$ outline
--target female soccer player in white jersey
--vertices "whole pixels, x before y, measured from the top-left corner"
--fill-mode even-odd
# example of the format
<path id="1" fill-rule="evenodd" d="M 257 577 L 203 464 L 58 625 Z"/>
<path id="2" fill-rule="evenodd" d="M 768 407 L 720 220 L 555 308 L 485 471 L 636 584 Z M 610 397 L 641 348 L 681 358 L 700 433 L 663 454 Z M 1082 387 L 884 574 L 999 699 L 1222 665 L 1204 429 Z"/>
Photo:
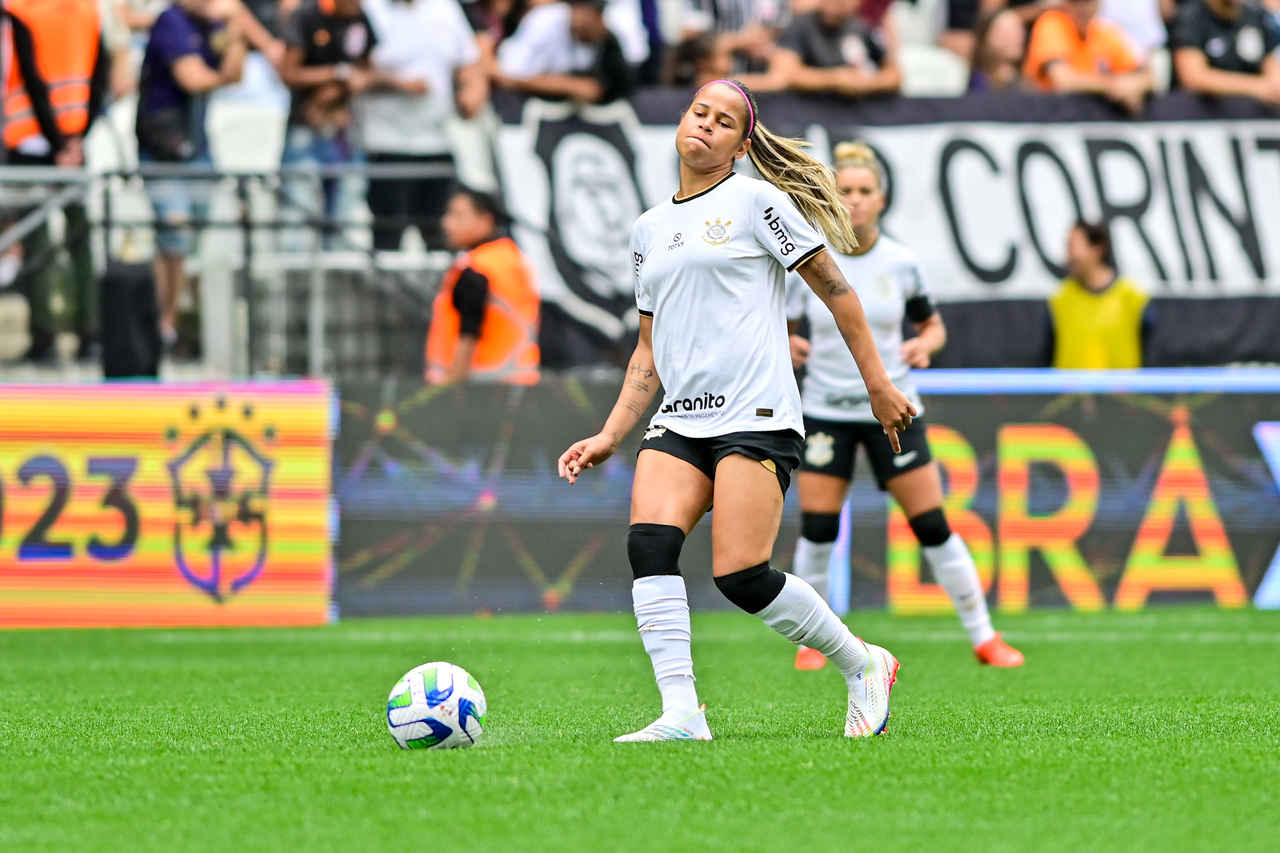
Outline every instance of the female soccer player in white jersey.
<path id="1" fill-rule="evenodd" d="M 641 418 L 661 382 L 666 396 L 646 432 L 636 463 L 627 549 L 634 576 L 633 602 L 642 642 L 651 659 L 664 710 L 654 723 L 618 741 L 711 740 L 711 735 L 695 689 L 691 654 L 689 608 L 677 558 L 687 534 L 712 505 L 713 575 L 717 586 L 729 600 L 793 641 L 819 650 L 838 668 L 849 686 L 845 735 L 870 736 L 884 731 L 898 662 L 888 651 L 857 639 L 806 581 L 770 568 L 769 560 L 779 527 L 784 494 L 803 447 L 800 401 L 789 358 L 785 312 L 785 271 L 796 270 L 833 314 L 868 387 L 872 409 L 893 443 L 910 422 L 915 409 L 887 378 L 860 304 L 811 223 L 817 223 L 833 245 L 852 251 L 854 236 L 828 170 L 802 152 L 801 143 L 777 137 L 760 124 L 750 93 L 735 81 L 720 80 L 700 88 L 676 129 L 680 179 L 676 195 L 640 216 L 631 237 L 640 334 L 618 400 L 600 433 L 572 445 L 559 460 L 560 474 L 570 482 L 607 458 Z M 763 181 L 733 173 L 734 161 L 749 155 Z"/>
<path id="2" fill-rule="evenodd" d="M 951 598 L 981 663 L 1002 667 L 1021 666 L 1024 656 L 1003 641 L 993 629 L 976 568 L 964 542 L 951 531 L 943 511 L 940 475 L 930 453 L 923 422 L 916 420 L 900 435 L 901 453 L 889 445 L 872 409 L 872 400 L 842 340 L 841 331 L 797 276 L 788 279 L 789 315 L 793 321 L 808 317 L 811 339 L 791 335 L 793 363 L 807 365 L 802 398 L 807 442 L 798 480 L 803 529 L 795 553 L 794 572 L 825 595 L 828 589 L 828 568 L 839 525 L 839 514 L 852 477 L 857 446 L 863 444 L 881 490 L 887 489 L 905 513 L 936 578 Z M 835 150 L 837 185 L 857 236 L 858 249 L 832 252 L 835 263 L 856 289 L 867 314 L 878 351 L 893 383 L 906 391 L 918 411 L 924 411 L 908 371 L 929 366 L 930 356 L 945 344 L 946 330 L 928 295 L 917 259 L 909 248 L 879 232 L 879 218 L 885 204 L 883 168 L 868 145 L 842 142 Z M 812 648 L 800 648 L 795 663 L 798 669 L 819 669 L 826 659 Z M 903 315 L 915 325 L 918 336 L 902 341 Z"/>

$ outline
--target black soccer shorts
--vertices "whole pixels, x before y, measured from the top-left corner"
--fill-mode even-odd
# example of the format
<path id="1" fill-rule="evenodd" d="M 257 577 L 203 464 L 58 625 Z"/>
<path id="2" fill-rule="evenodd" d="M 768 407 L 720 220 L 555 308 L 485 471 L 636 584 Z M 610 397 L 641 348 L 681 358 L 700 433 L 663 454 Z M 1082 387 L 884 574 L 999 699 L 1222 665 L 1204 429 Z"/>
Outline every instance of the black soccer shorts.
<path id="1" fill-rule="evenodd" d="M 688 462 L 714 480 L 715 467 L 721 459 L 733 454 L 739 454 L 761 462 L 775 474 L 784 495 L 789 487 L 792 474 L 800 462 L 804 440 L 795 430 L 746 431 L 705 438 L 693 438 L 681 435 L 666 427 L 656 426 L 647 429 L 640 450 L 649 449 L 657 450 Z"/>
<path id="2" fill-rule="evenodd" d="M 854 476 L 856 450 L 860 444 L 864 446 L 879 488 L 885 491 L 887 482 L 895 477 L 928 464 L 932 461 L 924 421 L 915 418 L 907 429 L 898 433 L 902 452 L 896 455 L 882 427 L 878 422 L 841 422 L 805 416 L 804 421 L 807 438 L 800 470 L 834 476 L 852 480 Z"/>

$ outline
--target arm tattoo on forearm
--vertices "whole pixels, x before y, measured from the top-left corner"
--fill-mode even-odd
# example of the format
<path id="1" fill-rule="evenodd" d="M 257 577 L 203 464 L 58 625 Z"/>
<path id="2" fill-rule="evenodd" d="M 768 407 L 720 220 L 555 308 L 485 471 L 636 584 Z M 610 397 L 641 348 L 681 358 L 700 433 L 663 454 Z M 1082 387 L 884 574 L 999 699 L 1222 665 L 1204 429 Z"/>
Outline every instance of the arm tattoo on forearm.
<path id="1" fill-rule="evenodd" d="M 651 368 L 643 366 L 642 364 L 632 363 L 628 369 L 628 378 L 625 384 L 628 387 L 639 392 L 647 394 L 652 390 L 648 380 L 654 376 L 655 371 Z"/>
<path id="2" fill-rule="evenodd" d="M 823 258 L 824 263 L 820 272 L 822 288 L 829 299 L 852 291 L 834 260 L 829 257 Z"/>
<path id="3" fill-rule="evenodd" d="M 821 296 L 828 299 L 853 292 L 836 263 L 827 253 L 824 253 L 810 262 L 817 281 L 813 289 Z"/>
<path id="4" fill-rule="evenodd" d="M 841 276 L 835 277 L 824 277 L 822 284 L 828 298 L 839 296 L 851 292 L 851 289 Z"/>

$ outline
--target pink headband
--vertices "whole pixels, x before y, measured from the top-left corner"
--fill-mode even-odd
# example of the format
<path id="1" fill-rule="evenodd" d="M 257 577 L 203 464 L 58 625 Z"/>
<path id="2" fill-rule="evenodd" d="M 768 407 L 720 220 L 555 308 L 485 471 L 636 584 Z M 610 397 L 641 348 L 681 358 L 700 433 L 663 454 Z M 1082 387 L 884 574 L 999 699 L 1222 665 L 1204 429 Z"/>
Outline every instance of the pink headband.
<path id="1" fill-rule="evenodd" d="M 755 121 L 754 109 L 750 99 L 744 89 L 736 83 L 727 79 L 719 79 L 708 82 L 697 91 L 700 92 L 707 87 L 718 83 L 728 85 L 737 91 L 743 98 L 747 106 L 749 115 L 749 127 L 747 137 L 749 138 L 754 131 Z"/>

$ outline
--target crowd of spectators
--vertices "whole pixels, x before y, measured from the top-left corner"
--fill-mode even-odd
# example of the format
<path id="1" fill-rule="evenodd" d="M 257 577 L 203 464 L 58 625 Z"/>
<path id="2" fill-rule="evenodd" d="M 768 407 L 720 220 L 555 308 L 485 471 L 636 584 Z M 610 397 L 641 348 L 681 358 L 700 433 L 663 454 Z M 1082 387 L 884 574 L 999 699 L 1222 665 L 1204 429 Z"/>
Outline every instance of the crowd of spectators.
<path id="1" fill-rule="evenodd" d="M 904 53 L 923 47 L 968 67 L 968 90 L 1094 94 L 1136 114 L 1152 93 L 1168 87 L 1280 105 L 1280 0 L 552 0 L 172 0 L 60 0 L 77 18 L 58 21 L 39 11 L 48 0 L 3 0 L 5 161 L 77 168 L 83 163 L 82 138 L 106 100 L 137 95 L 135 134 L 141 163 L 211 163 L 205 115 L 210 93 L 238 82 L 251 62 L 269 70 L 291 94 L 281 160 L 284 166 L 375 164 L 435 166 L 427 177 L 350 181 L 326 172 L 315 204 L 303 198 L 318 182 L 282 180 L 283 211 L 340 222 L 359 191 L 374 215 L 374 247 L 394 250 L 407 228 L 416 228 L 429 248 L 446 246 L 439 222 L 450 193 L 453 159 L 446 127 L 454 116 L 471 117 L 481 112 L 494 89 L 586 103 L 612 102 L 643 85 L 691 86 L 731 74 L 761 92 L 797 91 L 853 99 L 899 94 L 912 71 Z M 163 336 L 174 340 L 176 295 L 192 240 L 185 224 L 201 218 L 207 193 L 191 182 L 157 179 L 147 185 L 158 223 L 155 264 Z M 927 7 L 942 16 L 933 45 L 908 44 L 900 19 Z M 22 249 L 26 254 L 49 251 L 47 236 L 35 232 Z M 33 271 L 24 288 L 38 299 L 48 288 Z M 49 337 L 43 328 L 32 354 L 46 355 Z M 88 38 L 66 39 L 71 25 L 89 32 Z M 63 77 L 86 81 L 84 87 L 68 87 Z"/>

